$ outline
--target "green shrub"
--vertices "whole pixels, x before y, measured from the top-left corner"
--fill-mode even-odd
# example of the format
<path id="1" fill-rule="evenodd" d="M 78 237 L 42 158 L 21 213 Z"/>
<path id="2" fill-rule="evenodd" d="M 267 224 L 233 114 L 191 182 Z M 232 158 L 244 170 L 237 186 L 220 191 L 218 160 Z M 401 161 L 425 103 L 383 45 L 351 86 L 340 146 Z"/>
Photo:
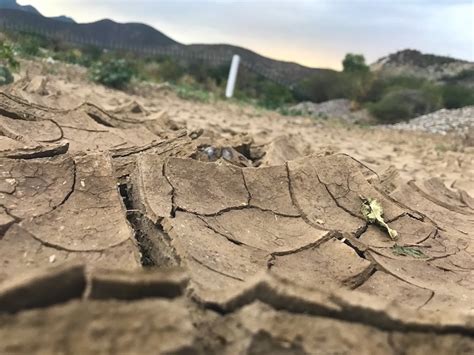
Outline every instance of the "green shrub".
<path id="1" fill-rule="evenodd" d="M 200 89 L 189 85 L 185 85 L 181 84 L 181 85 L 175 87 L 176 92 L 178 96 L 179 97 L 186 100 L 189 100 L 201 102 L 209 102 L 211 98 L 211 96 L 209 92 Z"/>
<path id="2" fill-rule="evenodd" d="M 94 63 L 100 60 L 102 56 L 103 52 L 103 50 L 95 46 L 89 45 L 87 45 L 81 49 L 82 55 L 82 60 L 80 64 L 89 67 Z"/>
<path id="3" fill-rule="evenodd" d="M 433 85 L 423 79 L 410 76 L 377 76 L 379 77 L 374 77 L 364 97 L 361 97 L 361 101 L 366 102 L 375 102 L 381 100 L 383 96 L 384 96 L 391 91 L 402 89 L 414 89 L 416 90 L 421 89 L 425 86 Z"/>
<path id="4" fill-rule="evenodd" d="M 186 70 L 186 74 L 187 74 L 194 78 L 195 81 L 199 83 L 205 83 L 209 76 L 208 75 L 209 67 L 201 60 L 196 60 L 198 61 L 194 61 L 187 65 Z"/>
<path id="5" fill-rule="evenodd" d="M 128 85 L 132 78 L 134 74 L 134 70 L 130 63 L 123 59 L 110 59 L 98 62 L 93 65 L 90 70 L 92 80 L 96 82 L 100 83 L 106 86 L 119 89 L 123 88 Z"/>
<path id="6" fill-rule="evenodd" d="M 349 77 L 334 71 L 323 71 L 305 80 L 304 80 L 296 90 L 304 95 L 304 97 L 297 97 L 301 100 L 309 100 L 317 103 L 339 98 L 348 98 L 351 96 L 352 92 L 351 86 L 349 81 Z"/>
<path id="7" fill-rule="evenodd" d="M 15 57 L 15 54 L 11 46 L 7 43 L 1 41 L 0 44 L 0 85 L 4 85 L 12 83 L 14 79 L 11 70 L 16 70 L 19 66 L 19 64 Z"/>
<path id="8" fill-rule="evenodd" d="M 33 34 L 21 34 L 18 39 L 18 50 L 22 55 L 34 57 L 32 56 L 38 56 L 41 54 L 40 47 L 46 47 L 48 43 L 46 39 L 40 36 Z"/>
<path id="9" fill-rule="evenodd" d="M 447 84 L 442 86 L 441 90 L 444 107 L 449 109 L 460 108 L 465 106 L 474 105 L 474 89 L 459 85 Z"/>
<path id="10" fill-rule="evenodd" d="M 80 65 L 86 67 L 91 67 L 94 63 L 99 61 L 103 51 L 96 47 L 90 46 L 80 48 L 66 48 L 60 51 L 56 52 L 53 56 L 54 59 L 68 63 Z"/>
<path id="11" fill-rule="evenodd" d="M 159 65 L 158 71 L 160 79 L 163 81 L 176 82 L 183 76 L 184 72 L 183 68 L 177 63 L 171 59 L 167 58 L 162 62 Z"/>
<path id="12" fill-rule="evenodd" d="M 213 67 L 208 70 L 208 76 L 213 79 L 216 83 L 217 86 L 221 86 L 227 82 L 229 70 L 229 66 L 227 65 L 221 65 L 217 67 Z"/>
<path id="13" fill-rule="evenodd" d="M 83 56 L 82 52 L 78 49 L 69 49 L 56 53 L 53 55 L 53 59 L 60 61 L 69 63 L 82 65 Z"/>
<path id="14" fill-rule="evenodd" d="M 11 72 L 7 67 L 3 66 L 0 65 L 0 86 L 5 85 L 12 83 L 14 79 Z"/>
<path id="15" fill-rule="evenodd" d="M 441 79 L 443 82 L 451 84 L 458 84 L 461 82 L 473 82 L 474 80 L 474 69 L 464 69 L 457 74 L 452 76 L 446 76 Z"/>
<path id="16" fill-rule="evenodd" d="M 258 100 L 258 104 L 266 108 L 273 109 L 280 107 L 289 103 L 293 101 L 293 97 L 289 89 L 283 86 L 272 82 L 268 81 L 264 83 L 262 88 L 262 92 Z"/>
<path id="17" fill-rule="evenodd" d="M 359 102 L 363 102 L 367 96 L 373 84 L 374 79 L 374 75 L 369 71 L 360 71 L 356 72 L 342 72 L 342 84 L 346 86 L 345 90 L 346 92 L 346 98 Z"/>
<path id="18" fill-rule="evenodd" d="M 295 102 L 294 93 L 287 87 L 272 81 L 242 66 L 239 70 L 239 74 L 234 95 L 237 100 L 248 102 L 267 108 L 272 109 L 280 107 L 287 104 Z M 229 68 L 225 66 L 215 68 L 216 72 L 213 74 L 216 82 L 220 84 L 219 90 L 223 93 L 227 81 L 227 77 Z"/>
<path id="19" fill-rule="evenodd" d="M 436 92 L 432 92 L 429 90 L 405 89 L 398 89 L 389 92 L 379 101 L 368 106 L 371 113 L 377 118 L 380 123 L 394 123 L 402 121 L 431 112 L 441 107 L 441 98 Z"/>
<path id="20" fill-rule="evenodd" d="M 100 48 L 90 45 L 78 47 L 68 44 L 58 40 L 54 39 L 49 42 L 46 47 L 47 48 L 46 52 L 54 59 L 58 61 L 74 64 L 80 65 L 86 67 L 90 67 L 96 62 L 100 60 L 103 52 Z"/>
<path id="21" fill-rule="evenodd" d="M 1 64 L 8 67 L 12 69 L 16 69 L 18 68 L 19 64 L 15 57 L 16 57 L 13 49 L 11 45 L 5 42 L 1 41 L 0 44 L 0 64 Z"/>
<path id="22" fill-rule="evenodd" d="M 366 65 L 364 56 L 360 54 L 357 54 L 347 53 L 342 63 L 343 65 L 343 71 L 346 72 L 350 73 L 359 72 L 368 72 L 370 68 Z"/>

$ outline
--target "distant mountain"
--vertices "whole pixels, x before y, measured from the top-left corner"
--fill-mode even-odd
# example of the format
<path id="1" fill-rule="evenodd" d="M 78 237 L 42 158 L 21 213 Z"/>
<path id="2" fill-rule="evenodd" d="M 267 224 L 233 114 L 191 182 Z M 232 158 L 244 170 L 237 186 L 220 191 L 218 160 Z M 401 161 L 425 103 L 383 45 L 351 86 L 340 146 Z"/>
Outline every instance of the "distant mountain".
<path id="1" fill-rule="evenodd" d="M 21 5 L 16 2 L 16 0 L 0 0 L 0 9 L 4 9 L 17 10 L 23 11 L 38 15 L 42 15 L 37 9 L 30 5 Z M 71 23 L 75 23 L 75 22 L 72 18 L 65 16 L 60 16 L 56 17 L 49 17 L 52 19 Z"/>
<path id="2" fill-rule="evenodd" d="M 431 54 L 424 54 L 419 51 L 410 49 L 406 49 L 389 55 L 380 59 L 371 66 L 371 70 L 389 76 L 398 75 L 413 76 L 439 82 L 448 82 L 455 83 L 471 87 L 474 87 L 474 63 L 467 61 L 444 56 L 440 56 Z"/>
<path id="3" fill-rule="evenodd" d="M 96 22 L 83 24 L 73 24 L 63 27 L 64 31 L 76 32 L 84 36 L 89 36 L 99 43 L 120 43 L 130 48 L 163 46 L 180 45 L 181 44 L 152 27 L 141 23 L 118 23 L 109 19 L 105 19 Z"/>
<path id="4" fill-rule="evenodd" d="M 265 57 L 245 48 L 224 44 L 203 44 L 183 45 L 150 26 L 139 23 L 118 23 L 108 19 L 84 24 L 60 22 L 40 15 L 23 11 L 4 9 L 0 9 L 0 27 L 19 29 L 20 28 L 33 29 L 43 34 L 50 34 L 55 37 L 82 44 L 91 44 L 104 48 L 117 48 L 169 56 L 181 61 L 204 60 L 213 65 L 229 64 L 233 54 L 239 54 L 242 59 L 242 64 L 268 78 L 288 86 L 292 86 L 309 77 L 324 72 L 336 72 L 332 70 L 306 67 L 295 63 L 276 60 Z"/>
<path id="5" fill-rule="evenodd" d="M 40 14 L 40 12 L 30 5 L 20 5 L 15 1 L 17 0 L 0 0 L 0 8 L 24 11 L 37 14 Z"/>
<path id="6" fill-rule="evenodd" d="M 59 21 L 67 22 L 72 23 L 76 23 L 74 19 L 70 17 L 63 15 L 62 16 L 52 17 L 49 18 Z"/>

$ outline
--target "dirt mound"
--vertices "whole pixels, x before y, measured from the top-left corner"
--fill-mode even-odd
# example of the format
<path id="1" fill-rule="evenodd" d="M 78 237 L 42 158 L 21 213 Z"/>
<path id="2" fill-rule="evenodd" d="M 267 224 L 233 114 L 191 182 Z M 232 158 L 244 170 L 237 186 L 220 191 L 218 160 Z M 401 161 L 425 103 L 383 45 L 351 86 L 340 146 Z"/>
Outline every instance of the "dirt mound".
<path id="1" fill-rule="evenodd" d="M 404 181 L 394 168 L 380 174 L 349 155 L 326 150 L 305 157 L 286 136 L 259 144 L 247 136 L 173 127 L 165 114 L 151 117 L 149 110 L 136 102 L 109 112 L 89 103 L 67 110 L 41 106 L 7 94 L 0 94 L 1 170 L 0 181 L 0 249 L 2 264 L 0 279 L 0 353 L 58 352 L 103 353 L 134 353 L 148 351 L 163 353 L 347 353 L 356 351 L 366 353 L 473 352 L 474 346 L 473 300 L 474 208 L 469 192 L 448 189 L 440 179 Z M 375 199 L 383 206 L 385 222 L 399 233 L 397 241 L 391 239 L 385 230 L 368 223 L 361 210 L 363 197 Z"/>

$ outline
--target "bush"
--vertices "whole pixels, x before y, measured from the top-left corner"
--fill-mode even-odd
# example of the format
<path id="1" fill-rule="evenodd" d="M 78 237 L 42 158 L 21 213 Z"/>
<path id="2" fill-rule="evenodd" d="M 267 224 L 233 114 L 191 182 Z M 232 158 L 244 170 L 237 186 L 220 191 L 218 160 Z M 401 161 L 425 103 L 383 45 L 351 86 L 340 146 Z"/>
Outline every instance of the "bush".
<path id="1" fill-rule="evenodd" d="M 82 52 L 78 49 L 69 49 L 64 51 L 56 53 L 53 55 L 53 59 L 60 61 L 69 63 L 74 64 L 82 64 Z"/>
<path id="2" fill-rule="evenodd" d="M 14 52 L 11 46 L 7 43 L 1 41 L 0 44 L 0 85 L 6 85 L 12 83 L 14 79 L 12 74 L 10 70 L 18 69 L 19 63 L 16 61 Z"/>
<path id="3" fill-rule="evenodd" d="M 91 68 L 91 76 L 93 81 L 100 83 L 106 86 L 119 89 L 123 88 L 128 85 L 132 78 L 134 74 L 134 69 L 126 60 L 122 59 L 109 59 L 105 61 L 100 61 L 94 64 Z"/>
<path id="4" fill-rule="evenodd" d="M 441 100 L 440 96 L 430 90 L 402 89 L 397 89 L 386 94 L 380 101 L 369 105 L 369 111 L 377 118 L 379 122 L 389 124 L 410 119 L 411 118 L 431 112 L 441 107 Z"/>
<path id="5" fill-rule="evenodd" d="M 271 109 L 279 107 L 286 104 L 295 102 L 295 98 L 293 93 L 288 87 L 274 82 L 242 66 L 239 71 L 234 97 L 238 100 L 249 102 Z M 214 73 L 211 75 L 216 83 L 220 83 L 220 92 L 224 93 L 224 87 L 226 83 L 229 68 L 225 66 L 216 67 Z"/>
<path id="6" fill-rule="evenodd" d="M 21 34 L 18 40 L 19 45 L 17 50 L 22 54 L 26 56 L 39 56 L 41 52 L 40 49 L 42 47 L 46 47 L 48 43 L 46 39 L 40 36 L 33 34 Z"/>
<path id="7" fill-rule="evenodd" d="M 7 67 L 3 66 L 0 65 L 0 86 L 5 85 L 12 83 L 14 79 L 10 71 Z"/>
<path id="8" fill-rule="evenodd" d="M 317 103 L 339 98 L 349 98 L 351 95 L 351 86 L 349 81 L 349 77 L 334 71 L 323 71 L 302 82 L 302 84 L 297 88 L 297 92 L 301 92 L 299 99 L 308 100 Z"/>
<path id="9" fill-rule="evenodd" d="M 184 72 L 183 68 L 177 63 L 171 59 L 167 58 L 169 59 L 166 59 L 161 63 L 159 65 L 158 71 L 160 79 L 164 81 L 175 82 L 176 82 L 183 76 Z"/>
<path id="10" fill-rule="evenodd" d="M 260 98 L 258 100 L 258 104 L 266 108 L 270 109 L 274 109 L 280 107 L 293 101 L 293 97 L 291 91 L 287 88 L 281 85 L 268 81 L 263 84 Z"/>
<path id="11" fill-rule="evenodd" d="M 100 60 L 103 52 L 103 50 L 95 46 L 89 45 L 86 46 L 81 49 L 82 55 L 82 60 L 80 64 L 85 65 L 83 66 L 89 67 L 94 63 Z"/>
<path id="12" fill-rule="evenodd" d="M 19 64 L 15 57 L 15 54 L 11 45 L 2 41 L 0 43 L 0 64 L 7 68 L 13 69 L 13 70 L 18 68 Z"/>
<path id="13" fill-rule="evenodd" d="M 349 73 L 362 72 L 369 72 L 369 68 L 366 64 L 365 62 L 365 58 L 363 55 L 357 54 L 347 53 L 342 63 L 343 65 L 343 71 Z"/>
<path id="14" fill-rule="evenodd" d="M 227 65 L 221 65 L 217 67 L 213 67 L 208 70 L 208 74 L 210 78 L 211 78 L 215 81 L 217 86 L 222 86 L 220 85 L 226 84 L 228 77 L 229 70 L 229 66 Z"/>
<path id="15" fill-rule="evenodd" d="M 345 56 L 343 63 L 343 72 L 330 71 L 330 70 L 323 71 L 304 81 L 296 90 L 299 94 L 297 95 L 299 100 L 309 100 L 316 103 L 336 99 L 344 98 L 354 100 L 363 100 L 367 95 L 372 85 L 373 80 L 373 76 L 365 62 L 364 56 L 350 53 Z"/>
<path id="16" fill-rule="evenodd" d="M 447 76 L 441 79 L 445 82 L 455 84 L 460 82 L 467 81 L 473 82 L 474 80 L 474 69 L 465 69 L 453 76 Z"/>
<path id="17" fill-rule="evenodd" d="M 444 107 L 449 109 L 460 108 L 465 106 L 474 105 L 474 91 L 472 88 L 468 88 L 460 85 L 447 84 L 441 87 L 442 96 Z"/>
<path id="18" fill-rule="evenodd" d="M 374 78 L 364 97 L 361 98 L 361 101 L 368 102 L 375 102 L 381 100 L 383 96 L 387 94 L 391 91 L 402 89 L 411 89 L 418 90 L 428 86 L 432 85 L 424 79 L 414 77 L 410 76 L 380 76 Z"/>
<path id="19" fill-rule="evenodd" d="M 180 85 L 175 87 L 176 92 L 178 96 L 179 97 L 183 99 L 188 100 L 202 102 L 208 102 L 211 100 L 211 96 L 209 92 L 200 89 L 192 86 L 190 85 L 182 84 Z"/>

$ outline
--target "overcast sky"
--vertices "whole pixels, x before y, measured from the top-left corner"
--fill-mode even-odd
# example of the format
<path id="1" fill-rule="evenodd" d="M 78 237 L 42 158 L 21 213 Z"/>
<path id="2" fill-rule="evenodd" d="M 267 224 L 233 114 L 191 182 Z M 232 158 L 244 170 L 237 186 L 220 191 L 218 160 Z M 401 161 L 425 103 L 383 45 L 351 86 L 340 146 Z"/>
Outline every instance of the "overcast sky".
<path id="1" fill-rule="evenodd" d="M 474 61 L 474 0 L 279 0 L 128 0 L 19 0 L 20 5 L 31 4 L 46 16 L 69 15 L 79 22 L 88 22 L 108 18 L 121 22 L 143 22 L 153 26 L 179 42 L 186 43 L 226 43 L 243 46 L 273 58 L 298 62 L 304 65 L 340 69 L 342 59 L 347 52 L 363 53 L 369 63 L 392 52 L 407 48 L 418 49 L 424 52 L 450 56 Z"/>

